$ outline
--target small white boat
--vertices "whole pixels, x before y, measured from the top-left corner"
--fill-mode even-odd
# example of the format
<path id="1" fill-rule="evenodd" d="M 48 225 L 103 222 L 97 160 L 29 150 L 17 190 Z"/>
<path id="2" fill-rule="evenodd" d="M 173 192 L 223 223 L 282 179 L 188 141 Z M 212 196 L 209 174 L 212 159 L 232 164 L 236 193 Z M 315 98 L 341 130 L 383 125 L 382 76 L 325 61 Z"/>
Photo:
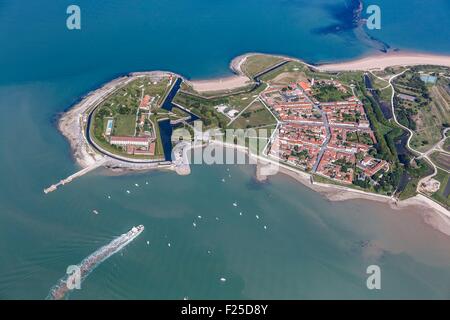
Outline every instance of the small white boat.
<path id="1" fill-rule="evenodd" d="M 220 181 L 225 182 L 225 179 L 224 178 Z"/>
<path id="2" fill-rule="evenodd" d="M 198 218 L 201 219 L 203 217 L 199 215 Z"/>
<path id="3" fill-rule="evenodd" d="M 234 207 L 237 207 L 237 203 L 235 201 L 233 204 Z"/>
<path id="4" fill-rule="evenodd" d="M 219 218 L 218 217 L 214 218 L 218 221 L 219 221 Z"/>
<path id="5" fill-rule="evenodd" d="M 264 229 L 267 230 L 267 226 L 264 226 Z"/>
<path id="6" fill-rule="evenodd" d="M 197 226 L 195 222 L 193 222 L 193 227 L 196 227 Z"/>
<path id="7" fill-rule="evenodd" d="M 242 212 L 240 212 L 239 215 L 242 216 Z"/>
<path id="8" fill-rule="evenodd" d="M 221 282 L 226 282 L 226 278 L 222 277 L 220 279 Z"/>
<path id="9" fill-rule="evenodd" d="M 97 215 L 98 214 L 100 213 L 98 211 L 94 209 L 92 212 Z"/>
<path id="10" fill-rule="evenodd" d="M 145 182 L 146 185 L 150 184 L 147 182 L 149 181 Z"/>
<path id="11" fill-rule="evenodd" d="M 148 246 L 150 243 L 149 241 L 146 242 Z"/>
<path id="12" fill-rule="evenodd" d="M 168 247 L 171 247 L 171 243 L 168 243 Z"/>
<path id="13" fill-rule="evenodd" d="M 259 219 L 259 215 L 256 215 L 256 218 Z"/>
<path id="14" fill-rule="evenodd" d="M 139 187 L 139 184 L 135 183 L 135 186 L 138 187 Z"/>
<path id="15" fill-rule="evenodd" d="M 106 196 L 109 198 L 107 199 L 111 199 L 111 196 L 110 195 Z"/>
<path id="16" fill-rule="evenodd" d="M 129 194 L 130 194 L 130 191 L 128 190 L 125 191 Z"/>

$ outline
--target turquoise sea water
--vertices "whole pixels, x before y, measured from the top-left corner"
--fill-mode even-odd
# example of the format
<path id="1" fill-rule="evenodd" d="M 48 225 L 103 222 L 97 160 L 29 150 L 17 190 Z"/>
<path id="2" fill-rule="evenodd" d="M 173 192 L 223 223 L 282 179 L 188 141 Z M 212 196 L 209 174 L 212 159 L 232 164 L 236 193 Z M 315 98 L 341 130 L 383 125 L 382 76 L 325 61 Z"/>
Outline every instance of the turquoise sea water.
<path id="1" fill-rule="evenodd" d="M 92 173 L 47 196 L 42 193 L 43 188 L 77 170 L 72 158 L 68 144 L 55 128 L 56 115 L 72 105 L 79 97 L 119 74 L 139 70 L 168 69 L 195 79 L 229 74 L 228 63 L 236 55 L 251 51 L 287 54 L 315 62 L 348 59 L 373 52 L 349 31 L 320 35 L 313 30 L 336 23 L 330 3 L 345 8 L 347 1 L 230 0 L 226 1 L 76 1 L 82 11 L 82 31 L 69 31 L 65 28 L 66 8 L 72 1 L 43 1 L 28 3 L 0 0 L 0 132 L 2 144 L 0 158 L 0 299 L 44 298 L 70 264 L 74 264 L 134 225 L 144 224 L 147 230 L 121 253 L 106 261 L 89 276 L 80 290 L 70 296 L 74 299 L 137 298 L 380 298 L 450 298 L 450 239 L 424 223 L 419 215 L 409 210 L 394 211 L 381 204 L 365 201 L 333 203 L 286 177 L 276 175 L 265 185 L 253 181 L 254 168 L 249 166 L 193 166 L 191 176 L 181 178 L 171 173 L 155 172 L 136 175 L 111 176 L 102 171 Z M 450 9 L 447 1 L 433 0 L 433 8 L 422 1 L 379 1 L 383 16 L 382 30 L 371 33 L 395 48 L 450 53 L 448 21 L 442 16 Z M 372 262 L 382 267 L 382 291 L 367 291 L 365 269 Z M 91 214 L 95 208 L 100 215 Z"/>

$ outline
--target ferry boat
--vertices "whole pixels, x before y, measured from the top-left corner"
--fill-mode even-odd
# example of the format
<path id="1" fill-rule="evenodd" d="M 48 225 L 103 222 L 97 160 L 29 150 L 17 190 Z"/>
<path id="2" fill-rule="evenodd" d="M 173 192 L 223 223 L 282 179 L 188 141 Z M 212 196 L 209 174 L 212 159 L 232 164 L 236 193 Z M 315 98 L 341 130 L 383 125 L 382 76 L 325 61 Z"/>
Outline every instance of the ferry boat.
<path id="1" fill-rule="evenodd" d="M 144 231 L 144 225 L 139 225 L 134 227 L 129 231 L 116 238 L 108 244 L 102 247 L 86 258 L 78 265 L 80 272 L 81 281 L 85 279 L 94 268 L 114 254 L 118 252 L 131 242 Z M 72 281 L 73 276 L 69 275 L 59 281 L 51 290 L 48 299 L 57 300 L 64 299 L 67 293 L 71 290 L 67 284 L 67 283 Z"/>

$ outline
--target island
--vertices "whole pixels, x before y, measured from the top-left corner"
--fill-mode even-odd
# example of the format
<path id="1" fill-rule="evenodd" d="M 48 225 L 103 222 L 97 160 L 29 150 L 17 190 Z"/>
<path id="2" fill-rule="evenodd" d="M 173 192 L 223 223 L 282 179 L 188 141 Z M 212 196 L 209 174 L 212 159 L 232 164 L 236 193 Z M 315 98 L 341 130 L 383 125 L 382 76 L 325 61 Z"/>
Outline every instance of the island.
<path id="1" fill-rule="evenodd" d="M 219 143 L 228 148 L 238 148 L 257 160 L 257 177 L 263 181 L 265 177 L 258 168 L 271 163 L 279 164 L 280 170 L 334 200 L 365 198 L 388 202 L 395 208 L 416 203 L 430 208 L 446 219 L 450 219 L 450 137 L 450 57 L 410 53 L 392 52 L 348 62 L 334 64 L 312 65 L 295 58 L 257 53 L 250 53 L 235 58 L 230 65 L 235 75 L 219 79 L 193 81 L 171 72 L 156 71 L 132 73 L 114 80 L 87 95 L 61 116 L 57 126 L 70 143 L 77 163 L 82 167 L 81 171 L 46 189 L 47 193 L 89 171 L 101 166 L 114 170 L 143 170 L 158 169 L 173 170 L 182 175 L 190 173 L 189 150 Z M 246 136 L 240 144 L 236 138 L 231 144 L 217 139 L 230 130 L 266 129 L 271 135 Z M 196 123 L 201 123 L 203 129 L 213 133 L 206 137 L 196 130 Z M 178 137 L 172 134 L 180 128 L 189 133 Z M 256 149 L 250 146 L 252 139 L 258 141 Z"/>

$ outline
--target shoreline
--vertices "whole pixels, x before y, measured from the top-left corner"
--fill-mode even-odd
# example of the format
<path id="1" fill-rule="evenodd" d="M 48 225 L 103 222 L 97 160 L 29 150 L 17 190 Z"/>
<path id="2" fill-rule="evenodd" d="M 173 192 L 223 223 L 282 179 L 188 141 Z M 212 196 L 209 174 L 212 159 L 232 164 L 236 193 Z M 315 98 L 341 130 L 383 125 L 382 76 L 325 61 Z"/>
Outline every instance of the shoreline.
<path id="1" fill-rule="evenodd" d="M 311 182 L 311 174 L 287 166 L 282 163 L 278 163 L 278 170 L 275 175 L 281 174 L 295 180 L 310 189 L 320 194 L 329 201 L 333 202 L 357 200 L 362 200 L 373 201 L 386 204 L 393 210 L 401 210 L 409 208 L 420 210 L 423 221 L 446 235 L 450 236 L 450 212 L 437 203 L 426 197 L 420 194 L 405 200 L 397 200 L 391 197 L 355 189 L 351 189 L 344 186 L 314 182 Z M 263 183 L 268 180 L 270 176 L 261 175 L 259 171 L 259 165 L 273 163 L 273 160 L 252 154 L 246 147 L 220 142 L 213 142 L 228 148 L 243 152 L 257 164 L 248 163 L 256 166 L 255 178 L 258 182 Z M 430 210 L 434 213 L 430 215 Z"/>
<path id="2" fill-rule="evenodd" d="M 391 51 L 387 53 L 372 53 L 359 58 L 346 61 L 319 64 L 314 67 L 321 71 L 357 71 L 382 70 L 389 67 L 400 66 L 432 65 L 433 65 L 450 67 L 450 55 L 426 53 L 427 52 L 403 51 L 399 50 L 397 51 Z"/>
<path id="3" fill-rule="evenodd" d="M 421 212 L 420 214 L 425 223 L 448 236 L 450 236 L 450 215 L 446 209 L 433 201 L 420 194 L 408 199 L 396 201 L 390 197 L 354 190 L 346 190 L 338 186 L 319 183 L 311 183 L 308 178 L 293 171 L 280 167 L 279 174 L 291 178 L 319 194 L 329 201 L 334 202 L 350 201 L 354 200 L 373 201 L 388 205 L 391 209 L 401 211 L 399 210 L 415 209 Z"/>
<path id="4" fill-rule="evenodd" d="M 262 53 L 247 53 L 234 58 L 230 64 L 230 69 L 236 74 L 229 77 L 215 79 L 190 81 L 175 73 L 168 71 L 132 72 L 114 79 L 85 95 L 58 117 L 57 128 L 69 142 L 75 162 L 83 168 L 91 166 L 106 157 L 108 158 L 103 167 L 113 175 L 118 174 L 124 174 L 159 169 L 166 171 L 175 171 L 173 163 L 166 162 L 162 164 L 156 163 L 129 163 L 99 154 L 92 145 L 88 142 L 84 132 L 84 125 L 86 125 L 86 112 L 95 107 L 107 96 L 129 82 L 140 76 L 160 74 L 170 74 L 180 77 L 189 83 L 200 83 L 207 87 L 221 86 L 237 79 L 237 83 L 245 78 L 247 86 L 253 80 L 244 75 L 241 67 L 246 58 L 253 55 Z M 286 168 L 280 164 L 280 173 L 288 176 L 326 197 L 330 201 L 342 201 L 360 199 L 387 203 L 392 209 L 399 209 L 412 206 L 431 210 L 436 213 L 436 218 L 440 217 L 444 222 L 437 223 L 435 218 L 429 218 L 430 224 L 450 236 L 450 213 L 442 206 L 420 194 L 403 201 L 396 201 L 390 197 L 347 188 L 335 185 L 319 183 L 310 181 L 311 175 L 305 172 Z M 291 61 L 299 62 L 321 71 L 341 71 L 358 70 L 354 68 L 365 68 L 362 70 L 369 70 L 375 68 L 385 68 L 389 66 L 430 64 L 450 66 L 450 56 L 407 52 L 392 52 L 388 53 L 372 54 L 355 60 L 319 65 L 311 65 L 299 59 L 280 55 L 271 55 Z M 247 150 L 243 150 L 249 155 L 255 157 Z M 263 161 L 268 159 L 260 159 L 256 156 L 259 160 Z M 401 63 L 404 58 L 406 62 Z"/>
<path id="5" fill-rule="evenodd" d="M 167 161 L 153 162 L 138 162 L 132 163 L 125 160 L 123 161 L 117 157 L 112 157 L 107 154 L 99 154 L 95 147 L 89 143 L 85 133 L 85 127 L 87 124 L 87 113 L 94 109 L 108 96 L 124 85 L 139 77 L 147 75 L 174 74 L 173 73 L 164 71 L 151 71 L 149 72 L 132 72 L 114 79 L 104 84 L 99 88 L 84 95 L 81 99 L 65 112 L 61 113 L 57 121 L 57 129 L 69 142 L 74 160 L 82 168 L 86 168 L 94 165 L 99 161 L 105 161 L 103 166 L 113 171 L 136 172 L 156 169 L 161 168 L 170 170 L 170 166 Z"/>
<path id="6" fill-rule="evenodd" d="M 437 65 L 450 67 L 450 55 L 428 53 L 424 52 L 397 50 L 399 51 L 390 51 L 386 53 L 377 52 L 367 54 L 355 59 L 332 62 L 326 62 L 316 64 L 307 62 L 298 58 L 285 55 L 281 55 L 253 52 L 240 55 L 232 59 L 229 65 L 229 67 L 235 75 L 209 79 L 186 80 L 196 91 L 203 92 L 210 92 L 231 90 L 248 85 L 253 83 L 253 79 L 249 78 L 240 68 L 245 59 L 253 55 L 267 55 L 284 59 L 287 61 L 299 62 L 319 71 L 333 72 L 344 71 L 358 71 L 381 70 L 389 67 L 400 66 L 431 65 Z"/>

